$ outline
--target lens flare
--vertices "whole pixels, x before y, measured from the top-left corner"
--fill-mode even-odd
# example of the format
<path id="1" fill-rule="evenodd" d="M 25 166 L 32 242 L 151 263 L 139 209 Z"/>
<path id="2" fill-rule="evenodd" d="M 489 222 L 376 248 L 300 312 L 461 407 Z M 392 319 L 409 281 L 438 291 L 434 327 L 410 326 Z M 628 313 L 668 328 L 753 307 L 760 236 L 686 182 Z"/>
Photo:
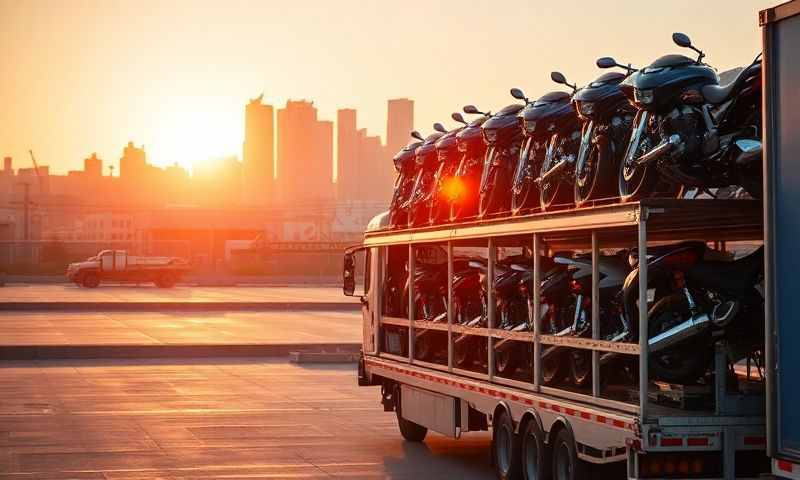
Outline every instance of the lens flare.
<path id="1" fill-rule="evenodd" d="M 464 183 L 460 178 L 456 177 L 450 177 L 444 181 L 442 191 L 445 197 L 450 201 L 454 201 L 460 198 L 464 195 L 466 189 Z"/>

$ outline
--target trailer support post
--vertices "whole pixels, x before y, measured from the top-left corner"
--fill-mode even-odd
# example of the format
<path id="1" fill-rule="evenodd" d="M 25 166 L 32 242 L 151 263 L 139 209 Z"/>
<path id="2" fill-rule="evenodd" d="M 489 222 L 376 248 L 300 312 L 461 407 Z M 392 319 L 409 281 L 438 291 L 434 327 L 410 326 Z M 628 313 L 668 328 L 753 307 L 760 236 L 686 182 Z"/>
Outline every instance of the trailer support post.
<path id="1" fill-rule="evenodd" d="M 533 273 L 532 284 L 533 304 L 529 311 L 532 311 L 533 339 L 533 380 L 534 390 L 539 391 L 541 384 L 541 341 L 540 337 L 541 333 L 541 257 L 541 239 L 539 233 L 533 233 Z"/>
<path id="2" fill-rule="evenodd" d="M 647 421 L 648 385 L 648 364 L 649 360 L 648 337 L 648 309 L 647 298 L 648 278 L 646 220 L 648 210 L 640 205 L 638 215 L 638 224 L 639 288 L 638 302 L 639 310 L 638 326 L 639 332 L 639 396 L 640 418 L 643 423 Z"/>
<path id="3" fill-rule="evenodd" d="M 452 326 L 453 322 L 453 277 L 454 273 L 453 258 L 454 254 L 452 241 L 448 241 L 447 246 L 447 329 L 447 351 L 448 355 L 447 359 L 448 365 L 448 371 L 452 373 L 453 367 L 454 350 Z"/>
<path id="4" fill-rule="evenodd" d="M 408 359 L 409 363 L 413 363 L 414 359 L 415 333 L 414 329 L 415 307 L 414 297 L 415 297 L 414 289 L 416 266 L 415 249 L 413 244 L 409 244 L 408 259 L 408 282 L 409 286 L 408 293 L 408 318 L 409 322 L 408 333 Z"/>
<path id="5" fill-rule="evenodd" d="M 496 315 L 494 290 L 495 272 L 496 252 L 495 241 L 493 237 L 489 237 L 488 242 L 487 275 L 487 320 L 488 334 L 487 338 L 488 352 L 488 361 L 487 359 L 489 381 L 494 382 L 495 359 L 494 350 L 494 341 L 493 336 L 495 325 L 495 315 Z"/>
<path id="6" fill-rule="evenodd" d="M 382 347 L 381 337 L 383 328 L 382 324 L 384 300 L 384 261 L 387 257 L 388 251 L 388 247 L 379 247 L 374 249 L 377 257 L 376 264 L 376 270 L 375 280 L 372 281 L 375 291 L 373 299 L 374 309 L 374 348 L 376 355 L 382 352 Z M 368 264 L 367 268 L 372 268 Z"/>
<path id="7" fill-rule="evenodd" d="M 592 279 L 591 304 L 592 339 L 598 340 L 600 336 L 600 298 L 599 287 L 600 277 L 599 266 L 600 260 L 599 243 L 597 231 L 593 230 L 591 236 L 592 258 Z M 597 350 L 592 350 L 592 394 L 595 398 L 600 396 L 600 352 Z"/>

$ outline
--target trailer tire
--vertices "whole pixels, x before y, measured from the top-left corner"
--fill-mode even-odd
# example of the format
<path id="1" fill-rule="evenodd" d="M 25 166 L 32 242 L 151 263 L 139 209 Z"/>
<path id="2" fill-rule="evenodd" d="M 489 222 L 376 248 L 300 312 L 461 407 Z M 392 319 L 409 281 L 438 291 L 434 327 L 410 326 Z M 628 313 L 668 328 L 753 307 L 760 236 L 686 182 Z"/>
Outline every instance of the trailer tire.
<path id="1" fill-rule="evenodd" d="M 500 480 L 518 480 L 522 478 L 522 464 L 520 458 L 521 448 L 520 436 L 515 433 L 513 422 L 508 412 L 503 410 L 495 416 L 492 432 L 492 455 L 496 476 Z"/>
<path id="2" fill-rule="evenodd" d="M 579 480 L 587 478 L 586 464 L 577 457 L 577 447 L 573 436 L 568 428 L 562 428 L 558 433 L 555 438 L 552 449 L 552 458 L 553 462 L 552 466 L 553 480 Z"/>
<path id="3" fill-rule="evenodd" d="M 549 478 L 551 464 L 551 460 L 548 452 L 544 434 L 535 418 L 530 418 L 526 424 L 521 434 L 521 461 L 523 477 L 524 480 L 541 480 Z"/>
<path id="4" fill-rule="evenodd" d="M 174 274 L 168 272 L 158 275 L 154 281 L 155 285 L 159 288 L 172 288 L 175 284 L 177 280 Z"/>
<path id="5" fill-rule="evenodd" d="M 81 283 L 83 287 L 88 288 L 94 288 L 98 287 L 100 283 L 100 279 L 95 273 L 91 272 L 87 272 L 85 275 L 84 273 Z"/>
<path id="6" fill-rule="evenodd" d="M 410 442 L 419 443 L 423 441 L 427 435 L 428 429 L 425 427 L 415 423 L 402 417 L 402 410 L 401 389 L 399 385 L 395 385 L 393 393 L 393 397 L 398 424 L 399 429 L 402 436 L 406 441 Z"/>

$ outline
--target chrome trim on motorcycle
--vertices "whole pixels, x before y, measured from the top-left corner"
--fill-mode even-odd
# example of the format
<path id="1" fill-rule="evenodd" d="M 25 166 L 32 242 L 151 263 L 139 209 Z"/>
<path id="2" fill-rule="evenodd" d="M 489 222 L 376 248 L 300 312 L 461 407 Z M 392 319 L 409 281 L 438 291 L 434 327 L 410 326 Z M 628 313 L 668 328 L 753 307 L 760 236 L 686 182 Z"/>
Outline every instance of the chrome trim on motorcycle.
<path id="1" fill-rule="evenodd" d="M 657 352 L 663 350 L 672 346 L 695 335 L 710 325 L 711 320 L 707 314 L 703 313 L 695 316 L 653 337 L 648 340 L 649 349 L 651 353 Z"/>

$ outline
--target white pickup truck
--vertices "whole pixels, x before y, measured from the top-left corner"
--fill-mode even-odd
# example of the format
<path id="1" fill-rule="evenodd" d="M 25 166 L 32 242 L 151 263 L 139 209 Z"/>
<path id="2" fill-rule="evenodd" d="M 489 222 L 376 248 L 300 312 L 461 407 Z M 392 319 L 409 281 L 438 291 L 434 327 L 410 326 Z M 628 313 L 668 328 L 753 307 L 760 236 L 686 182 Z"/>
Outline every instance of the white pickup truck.
<path id="1" fill-rule="evenodd" d="M 188 262 L 184 259 L 177 257 L 156 257 L 128 255 L 125 250 L 104 250 L 84 261 L 69 264 L 66 274 L 68 280 L 86 288 L 96 288 L 102 280 L 109 280 L 119 282 L 152 282 L 160 288 L 171 288 L 189 268 Z"/>

